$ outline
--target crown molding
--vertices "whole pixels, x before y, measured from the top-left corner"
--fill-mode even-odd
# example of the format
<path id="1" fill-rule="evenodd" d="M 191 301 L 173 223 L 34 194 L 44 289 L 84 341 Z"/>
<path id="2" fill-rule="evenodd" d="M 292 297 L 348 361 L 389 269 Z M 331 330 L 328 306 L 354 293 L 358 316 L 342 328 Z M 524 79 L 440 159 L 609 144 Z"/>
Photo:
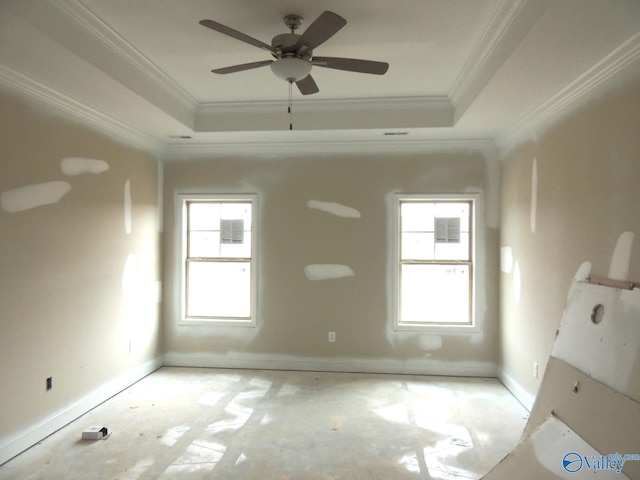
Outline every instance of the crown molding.
<path id="1" fill-rule="evenodd" d="M 478 42 L 473 49 L 449 93 L 450 100 L 455 109 L 455 122 L 459 119 L 474 101 L 483 89 L 517 47 L 550 5 L 550 0 L 502 0 Z"/>
<path id="2" fill-rule="evenodd" d="M 129 89 L 187 126 L 193 128 L 193 116 L 197 106 L 196 99 L 109 26 L 78 0 L 52 0 L 48 5 L 51 9 L 49 13 L 52 17 L 59 16 L 65 23 L 65 30 L 60 30 L 53 27 L 53 20 L 43 21 L 42 13 L 32 12 L 26 15 L 33 24 L 74 53 Z M 87 40 L 86 45 L 78 45 L 73 36 L 73 32 L 80 32 Z M 86 49 L 93 44 L 94 51 Z"/>
<path id="3" fill-rule="evenodd" d="M 220 143 L 194 143 L 168 144 L 163 157 L 163 161 L 177 161 L 201 158 L 211 158 L 235 156 L 251 157 L 258 156 L 263 157 L 280 156 L 307 156 L 311 155 L 320 156 L 341 154 L 358 155 L 370 155 L 374 154 L 393 155 L 424 153 L 480 152 L 494 157 L 496 150 L 494 139 L 480 138 L 400 140 L 391 138 L 378 140 L 337 141 L 333 140 L 319 141 L 291 141 Z"/>
<path id="4" fill-rule="evenodd" d="M 160 69 L 98 17 L 94 13 L 78 0 L 52 0 L 54 5 L 81 29 L 100 41 L 104 46 L 127 62 L 151 82 L 185 108 L 192 112 L 196 109 L 197 102 L 190 94 Z"/>
<path id="5" fill-rule="evenodd" d="M 501 39 L 503 39 L 506 33 L 524 4 L 528 0 L 518 0 L 515 2 L 509 2 L 506 0 L 502 0 L 491 19 L 478 42 L 475 46 L 464 65 L 459 75 L 456 79 L 451 89 L 450 96 L 455 103 L 459 102 L 461 97 L 470 89 L 472 84 L 480 78 L 482 72 L 485 68 L 496 49 Z"/>
<path id="6" fill-rule="evenodd" d="M 636 33 L 556 93 L 517 120 L 512 127 L 496 138 L 496 142 L 501 152 L 505 152 L 532 131 L 548 126 L 577 107 L 596 89 L 619 75 L 636 63 L 640 73 L 640 33 Z"/>
<path id="7" fill-rule="evenodd" d="M 85 124 L 98 130 L 105 134 L 130 146 L 141 149 L 161 157 L 165 149 L 165 144 L 152 137 L 141 132 L 122 122 L 104 114 L 40 82 L 23 73 L 4 65 L 0 64 L 0 83 L 11 89 L 24 95 L 28 98 L 34 99 L 52 106 L 61 111 L 71 115 Z"/>

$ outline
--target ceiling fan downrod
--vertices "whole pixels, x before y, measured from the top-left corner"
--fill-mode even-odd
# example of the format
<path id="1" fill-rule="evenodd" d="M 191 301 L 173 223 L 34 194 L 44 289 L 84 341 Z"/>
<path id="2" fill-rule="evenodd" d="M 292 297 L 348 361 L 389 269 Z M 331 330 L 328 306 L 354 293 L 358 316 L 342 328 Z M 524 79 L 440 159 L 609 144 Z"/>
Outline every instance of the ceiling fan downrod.
<path id="1" fill-rule="evenodd" d="M 301 16 L 293 14 L 289 14 L 291 15 L 286 15 L 283 20 L 286 26 L 290 29 L 291 33 L 295 33 L 295 29 L 296 31 L 301 25 L 303 20 Z"/>

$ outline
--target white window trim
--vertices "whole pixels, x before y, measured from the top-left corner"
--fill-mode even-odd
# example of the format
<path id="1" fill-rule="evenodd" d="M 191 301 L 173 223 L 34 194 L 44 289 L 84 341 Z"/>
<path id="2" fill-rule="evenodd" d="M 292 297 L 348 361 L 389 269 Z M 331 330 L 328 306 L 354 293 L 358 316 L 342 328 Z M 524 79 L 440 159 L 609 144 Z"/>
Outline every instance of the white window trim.
<path id="1" fill-rule="evenodd" d="M 180 297 L 180 314 L 178 325 L 185 326 L 210 326 L 233 327 L 248 327 L 255 328 L 257 324 L 257 309 L 258 305 L 257 298 L 257 278 L 258 274 L 257 267 L 258 237 L 259 233 L 257 226 L 258 194 L 223 194 L 207 193 L 205 194 L 177 194 L 176 206 L 179 229 L 179 243 L 178 247 L 180 267 L 179 271 Z M 251 250 L 251 287 L 250 310 L 251 314 L 249 319 L 226 318 L 187 318 L 186 313 L 186 264 L 187 238 L 186 223 L 187 219 L 186 210 L 186 202 L 195 200 L 226 201 L 250 201 L 252 205 L 251 212 L 252 229 L 251 233 L 252 241 Z"/>
<path id="2" fill-rule="evenodd" d="M 392 288 L 391 305 L 392 327 L 394 331 L 403 332 L 456 333 L 463 334 L 481 332 L 482 326 L 477 311 L 477 293 L 478 289 L 477 278 L 483 278 L 476 255 L 477 246 L 484 242 L 478 223 L 478 219 L 484 213 L 480 194 L 475 193 L 453 194 L 402 194 L 398 193 L 393 195 L 392 216 L 392 236 L 391 240 L 392 256 L 391 271 L 390 275 Z M 462 325 L 442 324 L 409 324 L 400 322 L 400 271 L 399 267 L 400 261 L 400 203 L 404 200 L 444 201 L 473 201 L 471 224 L 472 234 L 471 256 L 472 260 L 472 292 L 470 301 L 471 305 L 471 323 Z"/>

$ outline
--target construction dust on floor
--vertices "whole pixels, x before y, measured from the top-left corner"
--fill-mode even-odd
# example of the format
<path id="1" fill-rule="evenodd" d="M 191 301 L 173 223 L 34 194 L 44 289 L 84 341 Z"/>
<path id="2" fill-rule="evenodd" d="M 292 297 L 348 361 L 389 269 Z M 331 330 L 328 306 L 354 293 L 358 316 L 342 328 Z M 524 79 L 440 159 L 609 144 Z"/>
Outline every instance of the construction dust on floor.
<path id="1" fill-rule="evenodd" d="M 230 370 L 194 368 L 163 368 L 150 375 L 0 467 L 0 479 L 130 480 L 188 478 L 243 479 L 479 479 L 507 454 L 519 441 L 528 413 L 497 379 L 277 371 Z M 82 431 L 98 425 L 108 429 L 108 438 L 91 441 L 82 440 Z"/>

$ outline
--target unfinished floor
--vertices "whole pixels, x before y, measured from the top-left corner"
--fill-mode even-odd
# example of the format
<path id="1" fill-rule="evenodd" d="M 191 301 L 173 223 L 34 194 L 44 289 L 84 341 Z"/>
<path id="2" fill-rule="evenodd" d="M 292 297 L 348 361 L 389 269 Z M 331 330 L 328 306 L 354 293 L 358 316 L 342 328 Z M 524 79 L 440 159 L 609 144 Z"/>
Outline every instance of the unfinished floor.
<path id="1" fill-rule="evenodd" d="M 185 478 L 250 479 L 479 479 L 518 443 L 528 413 L 496 379 L 275 371 L 231 370 L 188 368 L 162 368 L 0 467 L 0 479 L 117 479 L 121 480 Z M 83 429 L 96 425 L 107 427 L 110 434 L 105 440 L 81 441 Z"/>

